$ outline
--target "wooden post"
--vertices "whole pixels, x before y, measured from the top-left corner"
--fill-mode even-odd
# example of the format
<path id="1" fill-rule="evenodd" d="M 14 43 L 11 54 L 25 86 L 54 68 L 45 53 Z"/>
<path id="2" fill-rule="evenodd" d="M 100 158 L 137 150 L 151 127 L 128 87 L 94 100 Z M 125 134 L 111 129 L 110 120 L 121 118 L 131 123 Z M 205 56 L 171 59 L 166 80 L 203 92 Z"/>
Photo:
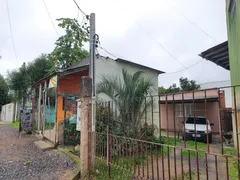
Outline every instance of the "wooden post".
<path id="1" fill-rule="evenodd" d="M 91 148 L 92 144 L 91 143 L 92 123 L 92 79 L 89 77 L 82 77 L 80 83 L 80 93 L 81 109 L 80 120 L 81 126 L 80 131 L 81 135 L 80 144 L 80 155 L 81 161 L 80 165 L 81 173 L 81 178 L 84 179 L 87 177 L 91 169 Z"/>
<path id="2" fill-rule="evenodd" d="M 43 100 L 43 113 L 42 124 L 42 128 L 43 132 L 42 130 L 43 133 L 42 133 L 44 137 L 45 126 L 46 116 L 46 107 L 47 93 L 47 82 L 45 79 L 44 83 L 44 87 Z"/>
<path id="3" fill-rule="evenodd" d="M 40 128 L 41 114 L 41 105 L 42 91 L 42 86 L 40 83 L 39 92 L 38 107 L 38 113 L 37 124 L 38 134 L 40 132 Z"/>

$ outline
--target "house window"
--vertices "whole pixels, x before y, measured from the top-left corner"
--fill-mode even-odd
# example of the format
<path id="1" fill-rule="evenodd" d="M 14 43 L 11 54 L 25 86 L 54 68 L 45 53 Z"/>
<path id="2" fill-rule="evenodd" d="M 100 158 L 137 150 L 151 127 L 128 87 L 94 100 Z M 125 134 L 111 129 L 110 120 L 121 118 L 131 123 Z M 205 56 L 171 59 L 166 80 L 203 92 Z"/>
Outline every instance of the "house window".
<path id="1" fill-rule="evenodd" d="M 184 104 L 184 112 L 183 109 L 183 104 L 176 104 L 175 109 L 176 113 L 176 117 L 185 117 L 185 118 L 191 115 L 193 115 L 194 111 L 194 105 L 191 103 L 188 103 Z"/>

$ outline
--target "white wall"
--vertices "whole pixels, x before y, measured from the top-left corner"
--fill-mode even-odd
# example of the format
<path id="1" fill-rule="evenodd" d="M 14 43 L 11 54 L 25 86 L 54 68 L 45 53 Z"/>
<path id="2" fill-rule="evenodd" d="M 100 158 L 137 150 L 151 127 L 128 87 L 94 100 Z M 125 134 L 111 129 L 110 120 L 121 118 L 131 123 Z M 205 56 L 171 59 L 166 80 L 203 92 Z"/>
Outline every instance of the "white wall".
<path id="1" fill-rule="evenodd" d="M 14 118 L 14 103 L 11 103 L 7 104 L 3 106 L 2 107 L 1 117 L 1 121 L 9 122 L 13 122 Z"/>
<path id="2" fill-rule="evenodd" d="M 223 88 L 224 87 L 231 86 L 230 80 L 226 80 L 228 81 L 222 81 L 210 82 L 202 84 L 200 84 L 201 88 L 202 89 L 217 88 L 221 88 L 221 90 L 224 90 L 225 92 L 225 98 L 226 108 L 232 108 L 232 102 L 231 89 L 230 87 L 226 88 Z"/>
<path id="3" fill-rule="evenodd" d="M 159 123 L 158 104 L 158 96 L 157 98 L 158 92 L 158 73 L 154 71 L 152 71 L 148 69 L 139 67 L 140 66 L 131 65 L 115 61 L 111 59 L 106 59 L 103 57 L 98 57 L 96 61 L 96 84 L 100 83 L 102 75 L 111 75 L 115 76 L 118 75 L 122 78 L 122 69 L 126 69 L 129 73 L 133 74 L 138 71 L 142 71 L 144 72 L 142 76 L 147 79 L 151 79 L 152 82 L 154 86 L 152 91 L 151 94 L 157 97 L 154 97 L 154 101 L 153 110 L 154 114 L 153 118 L 154 124 L 158 127 L 159 127 Z M 152 121 L 152 110 L 150 107 L 147 112 L 147 120 L 150 124 Z M 106 96 L 106 95 L 101 94 L 97 97 L 105 101 L 112 100 Z"/>

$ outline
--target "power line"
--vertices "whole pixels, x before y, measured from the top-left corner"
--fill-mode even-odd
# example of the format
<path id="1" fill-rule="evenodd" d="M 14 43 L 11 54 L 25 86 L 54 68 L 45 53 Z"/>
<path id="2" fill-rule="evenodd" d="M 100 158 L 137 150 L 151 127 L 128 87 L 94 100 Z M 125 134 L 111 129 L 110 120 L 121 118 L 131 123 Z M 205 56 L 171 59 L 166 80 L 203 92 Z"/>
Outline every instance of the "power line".
<path id="1" fill-rule="evenodd" d="M 173 74 L 181 72 L 191 68 L 197 65 L 203 61 L 205 59 L 202 59 L 197 62 L 187 67 L 186 67 L 183 69 L 177 71 L 164 73 L 164 75 L 167 74 Z M 98 45 L 99 48 L 103 50 L 103 51 L 116 58 L 122 57 L 121 56 L 114 54 L 110 52 L 106 49 Z"/>
<path id="2" fill-rule="evenodd" d="M 178 13 L 182 16 L 194 26 L 210 38 L 217 43 L 219 42 L 214 39 L 214 38 L 201 28 L 188 18 L 181 12 L 178 10 L 173 6 L 165 0 L 163 0 L 165 3 Z"/>
<path id="3" fill-rule="evenodd" d="M 9 9 L 8 0 L 6 0 L 6 4 L 8 16 L 10 30 L 11 34 L 12 42 L 14 50 L 15 56 L 17 62 L 18 64 L 18 60 L 16 50 L 14 38 L 11 24 L 10 13 Z"/>
<path id="4" fill-rule="evenodd" d="M 98 47 L 110 55 L 116 58 L 120 58 L 118 57 L 125 59 L 125 58 L 116 54 L 114 54 L 110 52 L 105 48 L 103 48 L 103 47 L 98 45 Z"/>
<path id="5" fill-rule="evenodd" d="M 86 17 L 87 16 L 85 12 L 81 9 L 75 0 L 73 0 L 80 12 Z"/>
<path id="6" fill-rule="evenodd" d="M 43 1 L 44 5 L 47 12 L 50 20 L 55 31 L 58 36 L 59 36 L 58 32 L 55 26 L 53 21 L 49 12 L 46 4 L 44 0 Z"/>
<path id="7" fill-rule="evenodd" d="M 184 69 L 173 72 L 168 72 L 163 74 L 163 75 L 168 74 L 174 74 L 184 71 L 193 67 L 202 62 L 204 59 L 201 59 L 201 60 L 192 65 L 191 65 L 188 67 L 184 68 Z"/>
<path id="8" fill-rule="evenodd" d="M 172 54 L 161 44 L 145 29 L 137 22 L 135 20 L 135 22 L 140 28 L 144 30 L 145 33 L 149 35 L 149 37 L 150 37 L 163 49 L 174 59 L 185 68 L 186 68 L 185 65 L 184 65 Z"/>

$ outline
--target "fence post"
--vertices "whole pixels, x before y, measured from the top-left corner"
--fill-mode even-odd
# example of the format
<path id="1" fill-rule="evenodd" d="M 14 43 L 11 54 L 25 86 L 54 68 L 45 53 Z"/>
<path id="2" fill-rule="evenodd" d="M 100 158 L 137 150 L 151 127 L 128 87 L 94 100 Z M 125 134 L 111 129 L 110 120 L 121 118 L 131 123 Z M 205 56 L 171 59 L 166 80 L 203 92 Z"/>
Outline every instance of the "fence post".
<path id="1" fill-rule="evenodd" d="M 92 79 L 89 77 L 82 77 L 80 81 L 80 98 L 81 104 L 80 125 L 81 123 L 80 131 L 81 135 L 80 144 L 80 160 L 81 178 L 83 178 L 83 179 L 87 176 L 91 169 L 91 148 L 92 144 L 91 143 L 92 123 L 92 117 L 91 119 L 92 113 Z"/>

